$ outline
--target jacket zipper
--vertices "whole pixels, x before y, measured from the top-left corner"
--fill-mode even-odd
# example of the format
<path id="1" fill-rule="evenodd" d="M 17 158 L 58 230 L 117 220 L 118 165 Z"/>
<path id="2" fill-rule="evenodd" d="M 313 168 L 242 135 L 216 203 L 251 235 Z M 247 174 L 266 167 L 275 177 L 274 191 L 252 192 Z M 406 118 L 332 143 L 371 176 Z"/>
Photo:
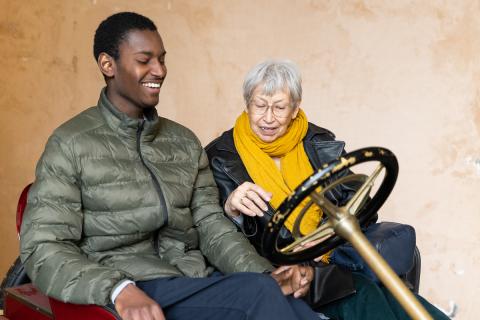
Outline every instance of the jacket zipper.
<path id="1" fill-rule="evenodd" d="M 160 201 L 161 208 L 163 212 L 163 224 L 164 226 L 168 224 L 168 213 L 165 199 L 160 185 L 157 179 L 151 169 L 149 168 L 145 162 L 141 152 L 141 142 L 140 144 L 141 135 L 144 125 L 144 121 L 141 121 L 137 131 L 137 151 L 139 155 L 140 159 L 142 163 L 149 173 L 152 178 L 154 185 Z"/>

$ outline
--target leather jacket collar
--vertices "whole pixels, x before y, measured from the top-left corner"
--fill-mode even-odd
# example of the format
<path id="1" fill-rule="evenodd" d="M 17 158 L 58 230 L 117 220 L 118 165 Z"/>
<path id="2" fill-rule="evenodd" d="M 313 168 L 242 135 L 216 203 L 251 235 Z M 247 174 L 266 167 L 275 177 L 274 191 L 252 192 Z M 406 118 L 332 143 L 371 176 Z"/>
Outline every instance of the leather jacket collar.
<path id="1" fill-rule="evenodd" d="M 305 150 L 310 161 L 315 170 L 318 170 L 323 164 L 338 158 L 342 154 L 345 144 L 344 142 L 335 140 L 335 135 L 330 131 L 324 128 L 319 127 L 309 122 L 308 131 L 303 141 Z M 205 148 L 211 160 L 215 161 L 215 156 L 219 155 L 217 160 L 221 158 L 222 165 L 226 173 L 231 179 L 240 184 L 246 181 L 252 181 L 245 168 L 235 147 L 233 137 L 233 128 L 221 134 L 221 136 L 213 141 Z"/>

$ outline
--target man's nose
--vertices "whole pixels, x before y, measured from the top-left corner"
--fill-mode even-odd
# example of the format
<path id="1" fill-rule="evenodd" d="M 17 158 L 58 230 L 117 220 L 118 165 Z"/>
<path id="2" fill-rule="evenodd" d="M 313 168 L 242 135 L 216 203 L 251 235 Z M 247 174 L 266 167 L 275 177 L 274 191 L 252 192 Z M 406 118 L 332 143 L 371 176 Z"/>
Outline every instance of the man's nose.
<path id="1" fill-rule="evenodd" d="M 160 61 L 156 61 L 153 65 L 151 69 L 151 71 L 152 75 L 153 75 L 160 78 L 164 78 L 166 75 L 167 71 L 166 67 L 164 63 Z"/>

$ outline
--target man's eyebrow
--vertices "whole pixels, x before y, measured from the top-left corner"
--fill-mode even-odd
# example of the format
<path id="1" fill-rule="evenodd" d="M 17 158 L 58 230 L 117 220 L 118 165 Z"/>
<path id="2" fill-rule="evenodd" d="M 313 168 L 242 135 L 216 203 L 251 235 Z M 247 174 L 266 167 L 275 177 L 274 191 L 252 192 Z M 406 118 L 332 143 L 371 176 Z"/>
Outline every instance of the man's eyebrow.
<path id="1" fill-rule="evenodd" d="M 153 56 L 153 52 L 149 51 L 137 51 L 139 52 L 135 52 L 135 54 L 141 54 L 149 56 Z M 164 51 L 159 55 L 161 56 L 165 56 L 167 52 L 165 51 Z"/>

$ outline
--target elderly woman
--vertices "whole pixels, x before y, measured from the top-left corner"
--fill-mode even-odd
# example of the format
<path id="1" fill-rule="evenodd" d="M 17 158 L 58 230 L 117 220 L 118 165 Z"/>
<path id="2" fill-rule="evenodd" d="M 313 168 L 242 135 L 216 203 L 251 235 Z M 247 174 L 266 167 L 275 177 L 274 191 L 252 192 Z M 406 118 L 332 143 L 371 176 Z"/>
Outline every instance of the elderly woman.
<path id="1" fill-rule="evenodd" d="M 339 157 L 344 152 L 344 142 L 336 141 L 332 132 L 308 122 L 306 115 L 300 107 L 302 96 L 301 77 L 295 65 L 288 61 L 266 61 L 259 64 L 249 71 L 245 79 L 243 87 L 246 107 L 237 119 L 234 128 L 225 132 L 218 138 L 208 145 L 206 149 L 214 176 L 220 191 L 220 200 L 226 214 L 243 231 L 260 253 L 261 239 L 261 232 L 273 213 L 291 191 L 323 164 Z M 410 319 L 387 290 L 361 275 L 353 274 L 354 289 L 350 295 L 318 307 L 317 310 L 334 319 Z M 315 229 L 322 216 L 321 210 L 312 206 L 307 212 L 300 226 L 300 232 L 305 233 Z M 355 190 L 355 186 L 341 185 L 327 194 L 328 199 L 339 205 L 346 203 Z M 436 319 L 449 319 L 440 312 L 419 296 L 420 301 Z M 285 225 L 290 231 L 300 209 L 296 209 L 286 221 Z M 329 255 L 322 256 L 322 262 L 328 263 Z M 283 237 L 290 237 L 289 232 L 285 231 Z"/>

